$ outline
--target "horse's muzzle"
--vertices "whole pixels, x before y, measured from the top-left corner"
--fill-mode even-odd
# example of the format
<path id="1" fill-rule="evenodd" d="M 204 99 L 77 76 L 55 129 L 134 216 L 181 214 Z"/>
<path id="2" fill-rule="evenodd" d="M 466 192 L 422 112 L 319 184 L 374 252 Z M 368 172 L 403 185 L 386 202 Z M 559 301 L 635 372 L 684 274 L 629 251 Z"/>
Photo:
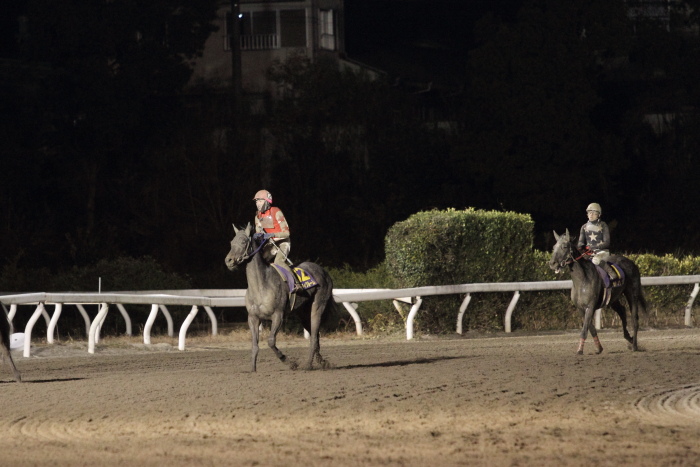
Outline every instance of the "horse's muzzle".
<path id="1" fill-rule="evenodd" d="M 242 262 L 242 258 L 235 259 L 235 258 L 227 256 L 225 259 L 225 263 L 227 267 L 230 271 L 232 271 Z"/>
<path id="2" fill-rule="evenodd" d="M 564 266 L 564 264 L 563 263 L 555 262 L 550 262 L 549 265 L 550 269 L 551 269 L 556 273 L 554 274 L 559 274 L 563 268 Z"/>

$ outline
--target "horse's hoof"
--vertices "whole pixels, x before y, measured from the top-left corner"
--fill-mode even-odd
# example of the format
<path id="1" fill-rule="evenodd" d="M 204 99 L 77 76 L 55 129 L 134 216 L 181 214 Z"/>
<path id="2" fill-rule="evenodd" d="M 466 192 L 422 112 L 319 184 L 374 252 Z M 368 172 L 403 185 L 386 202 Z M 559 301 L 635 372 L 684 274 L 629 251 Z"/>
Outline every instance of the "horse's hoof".
<path id="1" fill-rule="evenodd" d="M 603 348 L 601 347 L 599 347 L 596 352 L 596 354 L 601 354 L 603 352 Z"/>
<path id="2" fill-rule="evenodd" d="M 293 362 L 289 362 L 289 368 L 292 370 L 297 370 L 298 368 L 298 364 L 299 363 L 291 361 Z"/>
<path id="3" fill-rule="evenodd" d="M 577 353 L 577 355 L 582 355 L 584 354 L 583 350 L 578 350 Z"/>

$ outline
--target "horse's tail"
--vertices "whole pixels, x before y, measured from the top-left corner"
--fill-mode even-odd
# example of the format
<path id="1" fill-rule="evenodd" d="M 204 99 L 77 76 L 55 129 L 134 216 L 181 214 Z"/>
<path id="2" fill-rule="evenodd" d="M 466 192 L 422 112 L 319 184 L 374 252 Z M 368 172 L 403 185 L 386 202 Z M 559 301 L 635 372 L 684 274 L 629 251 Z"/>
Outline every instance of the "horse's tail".
<path id="1" fill-rule="evenodd" d="M 648 314 L 647 303 L 643 293 L 640 288 L 640 292 L 638 295 L 638 308 L 640 308 L 641 314 L 643 314 L 645 317 L 649 315 Z"/>

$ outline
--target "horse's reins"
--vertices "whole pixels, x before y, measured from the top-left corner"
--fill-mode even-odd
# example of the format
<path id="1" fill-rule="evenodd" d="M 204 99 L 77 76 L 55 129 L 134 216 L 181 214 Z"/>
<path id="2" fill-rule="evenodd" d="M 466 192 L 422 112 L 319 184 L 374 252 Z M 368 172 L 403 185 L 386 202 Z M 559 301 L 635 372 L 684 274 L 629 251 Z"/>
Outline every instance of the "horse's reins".
<path id="1" fill-rule="evenodd" d="M 247 239 L 246 254 L 242 256 L 240 261 L 241 263 L 252 257 L 259 252 L 267 241 L 269 239 L 263 239 L 263 240 L 257 248 L 253 251 L 249 253 L 248 251 L 251 249 L 252 237 L 247 237 Z"/>
<path id="2" fill-rule="evenodd" d="M 586 256 L 586 253 L 580 253 L 580 255 L 576 259 L 573 254 L 573 249 L 569 243 L 568 259 L 564 261 L 561 262 L 560 265 L 563 266 L 571 264 L 578 261 Z"/>

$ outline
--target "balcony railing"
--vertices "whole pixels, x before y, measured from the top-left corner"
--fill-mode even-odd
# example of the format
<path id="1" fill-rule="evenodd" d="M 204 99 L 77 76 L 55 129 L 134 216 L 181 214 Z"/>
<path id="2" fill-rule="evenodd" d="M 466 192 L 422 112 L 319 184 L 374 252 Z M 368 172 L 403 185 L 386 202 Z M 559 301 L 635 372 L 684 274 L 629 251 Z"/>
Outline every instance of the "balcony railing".
<path id="1" fill-rule="evenodd" d="M 279 40 L 277 34 L 256 34 L 254 35 L 241 35 L 240 40 L 241 50 L 260 50 L 279 49 Z"/>

